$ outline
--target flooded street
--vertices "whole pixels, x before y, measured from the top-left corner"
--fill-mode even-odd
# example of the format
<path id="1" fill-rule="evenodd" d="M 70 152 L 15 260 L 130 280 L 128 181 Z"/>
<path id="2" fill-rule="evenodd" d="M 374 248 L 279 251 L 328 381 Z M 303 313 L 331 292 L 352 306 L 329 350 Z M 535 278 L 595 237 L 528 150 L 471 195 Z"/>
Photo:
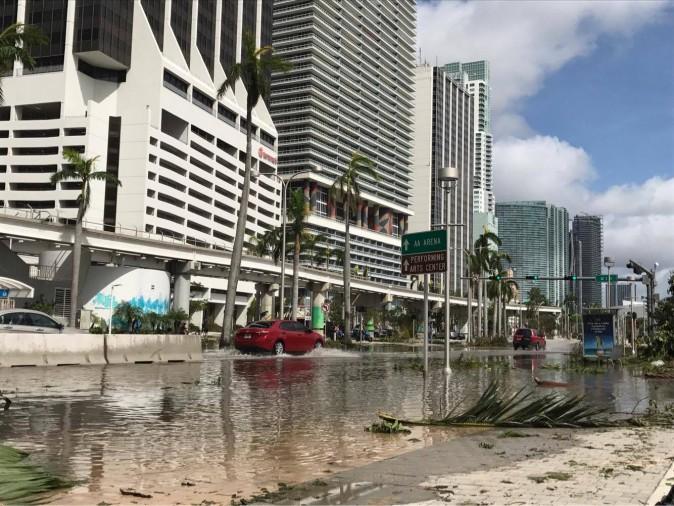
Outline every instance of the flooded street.
<path id="1" fill-rule="evenodd" d="M 671 382 L 647 381 L 625 368 L 602 374 L 575 374 L 553 368 L 567 360 L 566 355 L 501 352 L 464 352 L 464 356 L 488 362 L 491 366 L 456 367 L 447 379 L 442 373 L 441 353 L 435 353 L 431 362 L 433 372 L 425 383 L 415 353 L 352 353 L 324 350 L 304 357 L 250 357 L 228 352 L 206 352 L 203 363 L 191 364 L 0 369 L 0 387 L 14 402 L 11 409 L 0 414 L 0 437 L 3 443 L 30 452 L 34 461 L 79 482 L 75 488 L 56 502 L 66 503 L 129 502 L 132 498 L 120 496 L 119 487 L 130 487 L 154 495 L 143 502 L 170 503 L 211 501 L 228 502 L 233 494 L 248 494 L 262 487 L 275 488 L 278 482 L 292 483 L 312 479 L 465 434 L 457 429 L 415 428 L 411 435 L 391 436 L 366 433 L 363 428 L 374 421 L 379 410 L 410 418 L 440 415 L 459 401 L 472 402 L 495 376 L 511 387 L 532 385 L 532 359 L 541 379 L 570 382 L 570 392 L 585 394 L 589 401 L 623 413 L 647 407 L 648 399 L 674 400 L 674 386 Z"/>

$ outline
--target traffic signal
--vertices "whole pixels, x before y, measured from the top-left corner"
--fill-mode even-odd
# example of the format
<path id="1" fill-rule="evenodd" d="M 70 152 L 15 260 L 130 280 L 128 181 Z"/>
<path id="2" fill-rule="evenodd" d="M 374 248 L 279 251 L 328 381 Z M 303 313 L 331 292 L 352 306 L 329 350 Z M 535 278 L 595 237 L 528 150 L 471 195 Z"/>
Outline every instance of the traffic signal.
<path id="1" fill-rule="evenodd" d="M 577 280 L 577 276 L 575 275 L 566 275 L 565 277 L 564 275 L 564 280 L 566 280 L 574 282 Z"/>
<path id="2" fill-rule="evenodd" d="M 626 267 L 632 269 L 635 274 L 642 274 L 647 271 L 640 265 L 634 261 L 630 259 L 626 265 Z"/>
<path id="3" fill-rule="evenodd" d="M 539 280 L 539 276 L 537 275 L 528 275 L 524 277 L 526 278 L 524 279 L 529 280 Z"/>
<path id="4" fill-rule="evenodd" d="M 489 277 L 490 280 L 495 281 L 500 281 L 502 279 L 501 275 L 493 275 Z"/>

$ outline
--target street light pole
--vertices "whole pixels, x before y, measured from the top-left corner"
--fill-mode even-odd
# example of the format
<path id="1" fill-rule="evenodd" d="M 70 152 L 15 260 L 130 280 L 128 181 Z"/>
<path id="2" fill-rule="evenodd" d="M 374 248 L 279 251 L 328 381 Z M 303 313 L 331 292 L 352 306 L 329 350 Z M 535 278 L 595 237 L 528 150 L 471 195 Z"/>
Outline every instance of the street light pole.
<path id="1" fill-rule="evenodd" d="M 450 281 L 450 245 L 449 234 L 451 223 L 450 199 L 452 184 L 458 181 L 459 175 L 458 168 L 449 166 L 441 168 L 439 176 L 441 183 L 445 183 L 444 190 L 446 194 L 445 224 L 446 226 L 446 259 L 445 282 L 445 361 L 444 374 L 451 374 L 450 360 L 451 314 Z"/>
<path id="2" fill-rule="evenodd" d="M 611 267 L 615 265 L 615 262 L 613 258 L 608 256 L 604 258 L 604 264 L 607 268 L 608 273 L 607 288 L 607 302 L 606 306 L 610 311 L 611 307 L 611 300 L 610 296 L 611 292 L 611 284 L 610 271 Z"/>
<path id="3" fill-rule="evenodd" d="M 302 171 L 292 174 L 289 178 L 285 179 L 276 173 L 263 174 L 263 175 L 276 178 L 281 182 L 282 190 L 282 239 L 281 262 L 281 277 L 280 300 L 280 318 L 284 319 L 285 275 L 286 253 L 286 238 L 287 216 L 287 189 L 294 178 L 300 175 L 304 175 L 321 172 L 321 168 L 317 167 L 313 170 L 309 171 Z"/>
<path id="4" fill-rule="evenodd" d="M 108 326 L 108 334 L 112 334 L 112 324 L 113 302 L 113 292 L 115 287 L 121 286 L 121 283 L 117 283 L 110 286 L 110 301 L 109 305 Z"/>

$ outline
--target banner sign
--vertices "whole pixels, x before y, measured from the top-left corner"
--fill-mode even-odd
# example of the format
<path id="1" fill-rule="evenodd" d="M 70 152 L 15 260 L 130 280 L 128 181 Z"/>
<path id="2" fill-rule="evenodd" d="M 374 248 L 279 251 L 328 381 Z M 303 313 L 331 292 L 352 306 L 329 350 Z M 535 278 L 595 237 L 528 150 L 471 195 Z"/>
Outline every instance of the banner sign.
<path id="1" fill-rule="evenodd" d="M 584 357 L 596 358 L 611 357 L 615 345 L 614 322 L 612 314 L 585 314 L 583 317 L 583 353 Z"/>

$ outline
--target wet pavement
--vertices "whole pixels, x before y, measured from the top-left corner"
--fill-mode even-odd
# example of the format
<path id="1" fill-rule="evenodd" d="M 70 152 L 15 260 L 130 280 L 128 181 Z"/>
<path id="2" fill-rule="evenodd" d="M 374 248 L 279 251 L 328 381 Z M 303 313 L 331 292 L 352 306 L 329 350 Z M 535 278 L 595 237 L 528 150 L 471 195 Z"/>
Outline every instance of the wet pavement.
<path id="1" fill-rule="evenodd" d="M 360 353 L 325 350 L 302 357 L 251 357 L 229 352 L 206 353 L 204 363 L 124 366 L 0 369 L 0 387 L 14 402 L 11 410 L 0 413 L 0 438 L 6 444 L 31 452 L 33 460 L 80 483 L 57 503 L 131 502 L 119 494 L 119 487 L 131 487 L 154 495 L 143 502 L 165 503 L 213 501 L 229 503 L 232 495 L 245 496 L 264 487 L 274 490 L 279 482 L 296 483 L 327 476 L 388 457 L 461 437 L 472 431 L 415 427 L 411 436 L 393 437 L 365 432 L 364 427 L 375 421 L 377 411 L 387 411 L 406 418 L 440 415 L 459 401 L 472 402 L 495 376 L 514 388 L 532 384 L 532 361 L 541 379 L 570 382 L 570 391 L 587 395 L 589 401 L 623 412 L 646 407 L 648 399 L 674 400 L 674 384 L 635 377 L 629 369 L 618 369 L 605 374 L 581 374 L 546 368 L 568 360 L 563 354 L 514 352 L 509 350 L 464 352 L 464 358 L 474 357 L 488 365 L 454 368 L 450 377 L 442 375 L 442 352 L 432 354 L 432 372 L 426 381 L 419 371 L 419 353 L 374 352 L 369 349 Z"/>

